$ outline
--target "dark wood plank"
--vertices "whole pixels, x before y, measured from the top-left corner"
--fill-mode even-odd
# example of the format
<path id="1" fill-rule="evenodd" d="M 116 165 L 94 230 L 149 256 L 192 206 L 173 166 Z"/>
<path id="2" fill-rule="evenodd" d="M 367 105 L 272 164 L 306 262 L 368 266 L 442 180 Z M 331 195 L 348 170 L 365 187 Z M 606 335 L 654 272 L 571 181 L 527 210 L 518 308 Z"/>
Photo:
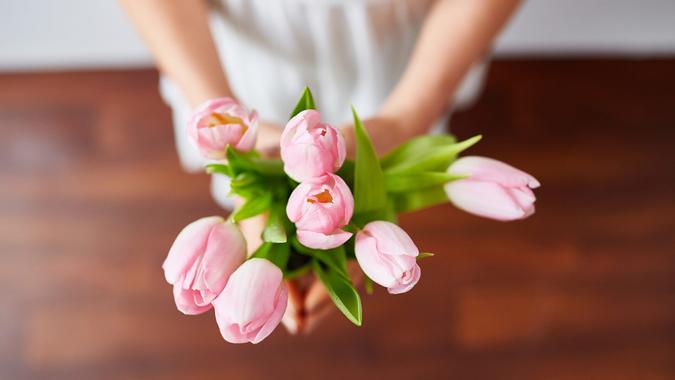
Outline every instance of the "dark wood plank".
<path id="1" fill-rule="evenodd" d="M 536 216 L 525 221 L 506 224 L 476 218 L 446 206 L 402 216 L 402 223 L 422 248 L 438 255 L 423 262 L 423 279 L 409 295 L 389 296 L 383 290 L 364 298 L 364 327 L 356 329 L 336 313 L 311 336 L 292 337 L 280 329 L 261 345 L 232 346 L 220 339 L 212 314 L 186 318 L 175 311 L 169 286 L 164 283 L 160 266 L 173 237 L 189 220 L 220 212 L 209 196 L 207 176 L 182 173 L 174 152 L 169 112 L 156 94 L 157 74 L 151 70 L 9 75 L 0 75 L 0 287 L 0 378 L 203 378 L 348 378 L 667 379 L 675 377 L 675 158 L 672 153 L 675 136 L 675 61 L 596 61 L 504 61 L 493 64 L 483 97 L 472 110 L 453 116 L 452 129 L 461 138 L 480 132 L 486 137 L 471 153 L 497 157 L 534 173 L 542 182 Z"/>

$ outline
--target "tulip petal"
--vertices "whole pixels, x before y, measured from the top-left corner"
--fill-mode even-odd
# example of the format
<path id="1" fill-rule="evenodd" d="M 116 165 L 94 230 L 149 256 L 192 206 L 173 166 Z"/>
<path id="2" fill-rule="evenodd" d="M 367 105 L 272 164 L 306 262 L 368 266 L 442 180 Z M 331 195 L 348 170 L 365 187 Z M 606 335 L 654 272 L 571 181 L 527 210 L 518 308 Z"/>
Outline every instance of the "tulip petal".
<path id="1" fill-rule="evenodd" d="M 256 111 L 252 111 L 247 120 L 247 128 L 238 143 L 233 147 L 238 151 L 243 152 L 247 152 L 254 148 L 257 139 L 258 131 L 258 116 Z"/>
<path id="2" fill-rule="evenodd" d="M 534 177 L 529 174 L 503 162 L 491 158 L 476 156 L 466 156 L 455 161 L 448 169 L 448 173 L 459 175 L 468 175 L 475 180 L 491 182 L 495 182 L 507 187 L 514 187 L 527 186 L 531 188 L 536 188 L 541 185 Z"/>
<path id="3" fill-rule="evenodd" d="M 420 278 L 421 274 L 421 270 L 418 264 L 415 264 L 406 274 L 406 278 L 400 278 L 398 284 L 387 289 L 390 294 L 399 294 L 407 292 L 413 288 L 418 282 Z"/>
<path id="4" fill-rule="evenodd" d="M 212 216 L 199 219 L 191 223 L 180 232 L 169 251 L 168 255 L 162 266 L 165 276 L 166 281 L 171 284 L 176 283 L 181 275 L 205 249 L 208 237 L 213 226 L 224 222 L 224 218 L 217 216 Z"/>
<path id="5" fill-rule="evenodd" d="M 182 281 L 174 283 L 173 290 L 174 299 L 177 309 L 184 314 L 189 315 L 196 315 L 201 314 L 211 309 L 213 305 L 209 304 L 201 306 L 197 305 L 194 301 L 194 295 L 195 291 L 191 289 L 184 289 L 181 285 Z"/>
<path id="6" fill-rule="evenodd" d="M 281 157 L 284 163 L 284 171 L 293 179 L 299 182 L 305 181 L 311 178 L 319 176 L 330 170 L 326 170 L 326 166 L 323 162 L 326 158 L 322 151 L 316 145 L 305 143 L 296 143 L 286 147 L 281 150 Z"/>
<path id="7" fill-rule="evenodd" d="M 257 117 L 254 111 L 249 115 L 244 107 L 231 98 L 219 98 L 206 101 L 194 111 L 188 122 L 188 136 L 202 154 L 208 158 L 220 160 L 225 157 L 225 148 L 228 144 L 241 151 L 246 151 L 253 148 L 257 134 Z M 212 125 L 214 121 L 214 114 L 238 118 L 241 122 L 229 123 L 224 119 L 220 119 L 224 124 Z"/>
<path id="8" fill-rule="evenodd" d="M 465 211 L 473 214 L 498 220 L 507 221 L 521 219 L 527 216 L 527 214 L 514 199 L 510 192 L 509 192 L 497 183 L 475 181 L 471 179 L 464 179 L 448 183 L 445 187 L 446 193 L 453 204 L 457 207 Z"/>
<path id="9" fill-rule="evenodd" d="M 298 230 L 296 232 L 298 239 L 304 246 L 315 249 L 332 249 L 340 246 L 347 242 L 352 235 L 352 233 L 339 229 L 338 229 L 329 234 L 324 234 L 322 233 L 304 230 Z"/>
<path id="10" fill-rule="evenodd" d="M 280 269 L 268 260 L 259 258 L 252 258 L 241 265 L 231 276 L 224 290 L 213 302 L 216 312 L 216 319 L 223 338 L 232 343 L 258 342 L 266 337 L 280 321 L 288 301 L 280 299 L 288 295 L 279 289 L 283 286 L 283 275 Z"/>
<path id="11" fill-rule="evenodd" d="M 510 194 L 516 203 L 518 203 L 521 208 L 525 213 L 524 218 L 528 217 L 535 213 L 535 209 L 534 202 L 536 201 L 536 197 L 530 188 L 526 187 L 519 188 L 512 188 L 508 189 L 509 194 Z"/>
<path id="12" fill-rule="evenodd" d="M 286 209 L 287 215 L 290 221 L 296 223 L 302 216 L 304 207 L 305 207 L 306 200 L 312 188 L 312 183 L 301 183 L 295 188 L 289 197 Z"/>
<path id="13" fill-rule="evenodd" d="M 280 140 L 280 152 L 284 165 L 284 170 L 290 177 L 299 182 L 306 181 L 326 173 L 331 173 L 338 169 L 343 163 L 346 150 L 344 140 L 336 129 L 330 125 L 321 123 L 321 114 L 315 110 L 304 110 L 294 117 L 287 123 Z"/>
<path id="14" fill-rule="evenodd" d="M 273 313 L 270 315 L 265 323 L 251 341 L 251 343 L 256 344 L 263 340 L 273 332 L 279 324 L 285 312 L 288 301 L 288 288 L 286 283 L 282 281 L 278 288 L 276 297 L 275 298 L 276 302 L 274 304 Z"/>
<path id="15" fill-rule="evenodd" d="M 378 237 L 377 242 L 377 250 L 387 255 L 402 255 L 414 257 L 418 257 L 419 250 L 410 237 L 403 229 L 396 224 L 384 221 L 376 221 L 369 223 L 363 228 L 365 232 Z"/>
<path id="16" fill-rule="evenodd" d="M 377 243 L 375 238 L 361 231 L 357 233 L 355 244 L 355 255 L 360 267 L 368 277 L 376 283 L 384 287 L 394 286 L 395 281 L 391 273 L 389 265 L 384 258 L 377 250 Z"/>
<path id="17" fill-rule="evenodd" d="M 200 280 L 204 280 L 199 288 L 211 290 L 217 295 L 221 292 L 228 280 L 230 275 L 243 263 L 246 258 L 246 242 L 244 237 L 240 230 L 234 225 L 230 223 L 221 223 L 213 227 L 209 236 L 208 243 L 202 261 L 201 266 L 202 270 L 198 275 Z"/>
<path id="18" fill-rule="evenodd" d="M 337 142 L 337 154 L 335 166 L 336 171 L 341 168 L 346 158 L 346 144 L 344 136 L 340 130 L 338 129 L 335 130 Z"/>
<path id="19" fill-rule="evenodd" d="M 195 113 L 199 113 L 206 112 L 210 113 L 220 109 L 229 110 L 238 104 L 234 99 L 227 97 L 222 97 L 208 100 L 199 105 L 195 110 Z"/>

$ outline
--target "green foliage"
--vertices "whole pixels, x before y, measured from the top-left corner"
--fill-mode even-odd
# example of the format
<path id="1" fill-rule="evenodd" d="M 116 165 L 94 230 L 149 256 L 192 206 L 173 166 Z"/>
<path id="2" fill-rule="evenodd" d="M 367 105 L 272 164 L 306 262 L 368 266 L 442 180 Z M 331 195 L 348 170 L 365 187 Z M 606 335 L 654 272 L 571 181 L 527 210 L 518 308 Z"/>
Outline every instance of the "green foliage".
<path id="1" fill-rule="evenodd" d="M 365 290 L 368 295 L 372 295 L 374 292 L 374 283 L 372 279 L 366 275 L 364 275 L 364 286 Z"/>
<path id="2" fill-rule="evenodd" d="M 325 286 L 331 298 L 337 307 L 350 321 L 359 326 L 361 325 L 361 303 L 359 295 L 353 286 L 348 274 L 346 264 L 347 261 L 346 256 L 345 246 L 341 246 L 334 249 L 326 250 L 312 249 L 304 246 L 298 241 L 295 235 L 290 240 L 290 244 L 295 252 L 312 258 L 312 270 Z M 294 273 L 289 273 L 286 277 L 294 275 Z"/>
<path id="3" fill-rule="evenodd" d="M 329 295 L 339 310 L 353 323 L 359 327 L 362 323 L 362 307 L 360 298 L 358 293 L 347 276 L 345 277 L 330 267 L 324 267 L 319 260 L 314 260 L 312 265 L 315 273 L 320 280 L 324 285 Z"/>
<path id="4" fill-rule="evenodd" d="M 276 201 L 270 205 L 270 212 L 267 224 L 263 232 L 263 239 L 265 242 L 278 243 L 283 243 L 287 242 L 287 237 L 285 223 L 286 217 L 282 202 Z"/>
<path id="5" fill-rule="evenodd" d="M 416 137 L 400 145 L 385 155 L 381 160 L 381 165 L 384 171 L 398 165 L 416 161 L 422 156 L 434 150 L 439 147 L 450 145 L 456 143 L 456 139 L 452 136 L 443 134 L 444 135 L 424 135 Z"/>
<path id="6" fill-rule="evenodd" d="M 356 158 L 354 166 L 354 199 L 355 203 L 354 210 L 356 223 L 362 225 L 368 222 L 386 214 L 387 204 L 387 195 L 384 180 L 384 176 L 378 159 L 371 141 L 355 110 L 352 108 L 354 122 L 356 145 Z"/>
<path id="7" fill-rule="evenodd" d="M 417 257 L 417 261 L 418 261 L 422 260 L 426 258 L 433 257 L 434 255 L 433 253 L 425 252 L 421 252 Z"/>
<path id="8" fill-rule="evenodd" d="M 284 177 L 285 175 L 282 161 L 277 159 L 260 159 L 255 152 L 241 153 L 229 146 L 228 145 L 226 152 L 226 157 L 233 177 L 243 172 L 250 172 L 257 173 L 264 176 Z"/>
<path id="9" fill-rule="evenodd" d="M 411 191 L 406 193 L 392 194 L 391 197 L 394 207 L 395 212 L 399 213 L 413 211 L 422 209 L 436 205 L 447 203 L 449 200 L 445 191 L 442 185 L 441 185 L 415 191 Z"/>
<path id="10" fill-rule="evenodd" d="M 405 193 L 417 191 L 427 188 L 447 183 L 447 182 L 463 178 L 463 176 L 454 175 L 444 172 L 423 172 L 419 173 L 400 174 L 392 173 L 385 173 L 385 184 L 386 188 L 389 193 Z"/>
<path id="11" fill-rule="evenodd" d="M 325 287 L 336 306 L 351 322 L 359 326 L 362 322 L 362 307 L 360 298 L 347 272 L 347 259 L 354 259 L 354 237 L 341 247 L 328 250 L 311 249 L 302 245 L 295 234 L 295 227 L 288 219 L 285 212 L 289 192 L 298 184 L 286 176 L 280 159 L 262 159 L 255 151 L 244 153 L 228 147 L 226 151 L 227 163 L 209 164 L 206 168 L 207 172 L 226 175 L 231 178 L 232 193 L 244 198 L 244 203 L 229 217 L 234 223 L 269 211 L 269 218 L 262 235 L 264 243 L 252 256 L 269 260 L 282 269 L 285 279 L 295 278 L 312 270 Z M 446 172 L 448 166 L 457 158 L 458 154 L 480 140 L 480 135 L 459 143 L 450 135 L 428 135 L 415 138 L 397 147 L 379 160 L 367 131 L 353 108 L 356 160 L 346 160 L 337 174 L 345 181 L 352 190 L 354 198 L 354 216 L 345 230 L 355 233 L 371 220 L 383 220 L 396 222 L 397 213 L 416 210 L 434 205 L 449 202 L 443 186 L 448 182 L 463 178 Z M 292 113 L 291 118 L 304 110 L 317 109 L 311 92 L 307 86 Z M 368 294 L 373 293 L 373 281 L 366 276 L 365 287 Z M 418 260 L 433 256 L 429 253 L 420 253 Z"/>
<path id="12" fill-rule="evenodd" d="M 336 273 L 346 278 L 349 278 L 346 267 L 346 257 L 345 248 L 342 246 L 337 248 L 326 250 L 313 249 L 306 247 L 300 243 L 295 235 L 291 240 L 291 244 L 294 250 L 299 253 L 313 258 L 320 261 L 325 265 L 331 268 Z"/>
<path id="13" fill-rule="evenodd" d="M 442 145 L 438 145 L 426 150 L 417 152 L 414 156 L 409 157 L 409 159 L 398 163 L 387 168 L 386 172 L 389 174 L 417 173 L 431 171 L 445 172 L 450 164 L 454 161 L 459 153 L 473 145 L 481 139 L 479 135 L 458 143 Z"/>
<path id="14" fill-rule="evenodd" d="M 344 161 L 342 167 L 335 173 L 343 179 L 348 186 L 352 189 L 354 188 L 354 178 L 355 164 L 353 160 L 348 160 L 348 159 Z"/>
<path id="15" fill-rule="evenodd" d="M 224 164 L 209 164 L 207 165 L 206 166 L 206 170 L 207 174 L 211 174 L 216 173 L 225 175 L 229 177 L 233 177 L 232 170 L 228 165 Z"/>
<path id="16" fill-rule="evenodd" d="M 301 112 L 308 109 L 316 109 L 315 103 L 310 89 L 309 87 L 305 87 L 304 91 L 294 109 L 289 119 L 293 118 L 295 116 Z"/>
<path id="17" fill-rule="evenodd" d="M 257 249 L 251 257 L 254 258 L 261 258 L 269 260 L 273 263 L 283 271 L 285 271 L 291 252 L 289 243 L 282 243 L 278 244 L 267 242 L 265 242 Z"/>
<path id="18" fill-rule="evenodd" d="M 252 196 L 246 199 L 243 205 L 236 209 L 230 218 L 233 222 L 237 223 L 242 220 L 256 216 L 266 211 L 270 206 L 272 202 L 272 194 L 269 192 L 263 192 L 256 196 Z"/>

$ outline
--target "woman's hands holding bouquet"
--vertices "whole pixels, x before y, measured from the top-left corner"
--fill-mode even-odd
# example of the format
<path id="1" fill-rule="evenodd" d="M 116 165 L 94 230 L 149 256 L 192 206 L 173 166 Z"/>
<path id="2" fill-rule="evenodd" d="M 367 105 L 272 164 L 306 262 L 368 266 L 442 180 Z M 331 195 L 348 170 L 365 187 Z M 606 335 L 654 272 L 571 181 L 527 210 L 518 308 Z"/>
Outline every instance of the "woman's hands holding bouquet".
<path id="1" fill-rule="evenodd" d="M 371 290 L 373 282 L 387 288 L 392 295 L 407 292 L 419 282 L 421 271 L 418 260 L 431 254 L 422 253 L 405 231 L 396 225 L 397 214 L 451 201 L 466 211 L 500 220 L 525 218 L 534 212 L 534 195 L 530 189 L 540 185 L 533 177 L 498 161 L 479 157 L 457 158 L 458 154 L 478 141 L 480 136 L 460 142 L 449 136 L 422 136 L 408 141 L 378 159 L 368 133 L 354 111 L 354 132 L 355 160 L 347 160 L 347 142 L 339 131 L 322 120 L 307 89 L 280 138 L 280 160 L 262 158 L 253 148 L 259 127 L 255 113 L 248 113 L 231 99 L 218 99 L 207 103 L 196 111 L 189 128 L 190 136 L 204 155 L 217 161 L 207 166 L 207 172 L 224 174 L 231 178 L 231 193 L 244 200 L 226 221 L 218 217 L 203 218 L 189 225 L 178 235 L 163 266 L 167 281 L 173 285 L 176 305 L 184 314 L 200 314 L 214 306 L 222 337 L 231 343 L 259 342 L 273 331 L 286 313 L 292 328 L 301 329 L 306 311 L 304 302 L 297 303 L 298 298 L 314 306 L 321 304 L 321 288 L 299 289 L 294 285 L 314 276 L 339 310 L 356 325 L 362 324 L 361 300 L 349 275 L 348 262 L 356 262 L 366 277 L 366 288 Z M 246 240 L 238 227 L 243 221 L 267 213 L 268 217 L 260 237 L 263 242 L 246 260 Z M 309 311 L 318 315 L 322 310 L 317 306 Z M 377 141 L 388 142 L 384 136 Z"/>

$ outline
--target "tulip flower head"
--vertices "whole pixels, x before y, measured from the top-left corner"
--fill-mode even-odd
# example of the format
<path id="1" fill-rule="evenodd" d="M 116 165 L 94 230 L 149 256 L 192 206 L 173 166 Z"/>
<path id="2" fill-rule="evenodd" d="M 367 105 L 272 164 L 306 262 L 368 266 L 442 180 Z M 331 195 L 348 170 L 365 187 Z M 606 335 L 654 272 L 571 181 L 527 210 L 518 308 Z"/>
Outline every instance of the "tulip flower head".
<path id="1" fill-rule="evenodd" d="M 345 140 L 340 131 L 330 125 L 321 122 L 321 116 L 318 111 L 310 109 L 301 112 L 292 118 L 287 124 L 281 137 L 280 146 L 280 152 L 284 165 L 285 172 L 296 181 L 300 182 L 329 173 L 335 173 L 342 165 L 346 156 Z"/>
<path id="2" fill-rule="evenodd" d="M 234 225 L 227 222 L 221 217 L 214 216 L 200 219 L 186 226 L 178 235 L 170 250 L 168 255 L 162 266 L 167 282 L 173 285 L 175 302 L 180 311 L 187 315 L 199 314 L 211 309 L 211 302 L 218 296 L 225 286 L 230 276 L 235 270 L 246 258 L 246 242 L 240 230 Z"/>
<path id="3" fill-rule="evenodd" d="M 353 235 L 341 229 L 348 224 L 352 216 L 354 208 L 354 199 L 348 186 L 338 175 L 326 174 L 319 177 L 313 178 L 298 185 L 293 191 L 289 198 L 286 211 L 290 221 L 296 224 L 298 240 L 304 245 L 310 248 L 321 249 L 329 249 L 337 247 L 343 244 Z"/>
<path id="4" fill-rule="evenodd" d="M 355 247 L 355 254 L 361 268 L 368 277 L 380 285 L 386 287 L 391 294 L 398 294 L 406 292 L 413 288 L 419 280 L 421 271 L 416 259 L 419 254 L 419 250 L 406 232 L 395 224 L 384 221 L 369 222 L 356 236 Z"/>
<path id="5" fill-rule="evenodd" d="M 279 324 L 286 309 L 288 296 L 288 288 L 283 279 L 283 275 L 280 269 L 268 260 L 260 258 L 252 258 L 243 263 L 232 275 L 227 285 L 223 291 L 213 303 L 216 315 L 216 320 L 223 338 L 230 343 L 258 343 L 267 337 Z"/>
<path id="6" fill-rule="evenodd" d="M 535 211 L 534 203 L 536 198 L 532 190 L 540 186 L 539 182 L 531 175 L 502 162 L 489 158 L 474 156 L 468 156 L 456 160 L 448 169 L 448 173 L 460 176 L 468 176 L 466 178 L 450 182 L 444 186 L 450 200 L 459 208 L 472 214 L 503 221 L 522 219 L 532 215 Z"/>
<path id="7" fill-rule="evenodd" d="M 238 151 L 245 152 L 250 150 L 254 147 L 257 135 L 258 125 L 257 115 L 254 111 L 248 114 L 245 108 L 231 98 L 220 98 L 210 100 L 199 106 L 193 114 L 188 125 L 188 134 L 191 140 L 195 143 L 202 155 L 207 158 L 219 160 L 225 157 L 226 148 L 228 144 Z"/>

